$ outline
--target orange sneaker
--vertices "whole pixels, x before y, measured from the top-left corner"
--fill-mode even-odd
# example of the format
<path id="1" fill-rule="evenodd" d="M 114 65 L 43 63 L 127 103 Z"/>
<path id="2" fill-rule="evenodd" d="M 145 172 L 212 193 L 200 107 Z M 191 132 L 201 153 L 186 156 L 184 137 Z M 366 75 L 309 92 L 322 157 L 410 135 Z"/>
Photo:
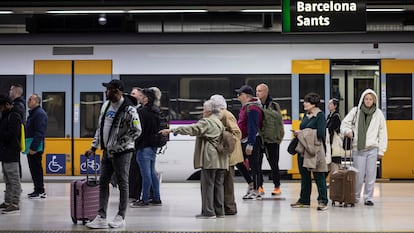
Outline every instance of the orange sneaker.
<path id="1" fill-rule="evenodd" d="M 274 195 L 280 195 L 281 194 L 281 190 L 280 187 L 275 188 L 277 187 L 275 187 L 271 194 Z"/>
<path id="2" fill-rule="evenodd" d="M 260 186 L 258 190 L 259 195 L 264 195 L 265 193 L 265 192 L 262 186 Z"/>

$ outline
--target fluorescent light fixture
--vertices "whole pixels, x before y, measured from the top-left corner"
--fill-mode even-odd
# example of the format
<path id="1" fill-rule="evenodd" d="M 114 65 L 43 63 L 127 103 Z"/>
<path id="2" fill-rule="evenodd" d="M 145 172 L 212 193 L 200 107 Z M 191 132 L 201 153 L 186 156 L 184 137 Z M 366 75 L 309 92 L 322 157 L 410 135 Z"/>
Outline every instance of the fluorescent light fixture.
<path id="1" fill-rule="evenodd" d="M 275 12 L 282 12 L 282 10 L 280 9 L 243 9 L 245 10 L 241 10 L 241 12 L 252 13 L 261 13 L 261 12 L 265 13 L 270 12 L 268 13 Z"/>
<path id="2" fill-rule="evenodd" d="M 129 10 L 128 13 L 203 13 L 208 12 L 207 10 Z"/>
<path id="3" fill-rule="evenodd" d="M 51 10 L 46 12 L 49 14 L 115 14 L 124 13 L 127 11 L 123 10 Z"/>
<path id="4" fill-rule="evenodd" d="M 406 10 L 402 8 L 371 8 L 371 9 L 369 8 L 365 10 L 368 12 L 401 12 Z"/>
<path id="5" fill-rule="evenodd" d="M 5 11 L 7 10 L 3 11 L 4 10 L 0 11 L 0 14 L 13 14 L 13 11 Z"/>

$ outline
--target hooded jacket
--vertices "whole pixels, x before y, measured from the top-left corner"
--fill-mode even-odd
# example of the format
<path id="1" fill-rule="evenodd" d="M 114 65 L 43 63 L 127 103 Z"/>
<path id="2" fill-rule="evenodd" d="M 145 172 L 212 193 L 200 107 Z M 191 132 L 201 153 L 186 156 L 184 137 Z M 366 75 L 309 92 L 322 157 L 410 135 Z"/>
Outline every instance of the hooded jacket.
<path id="1" fill-rule="evenodd" d="M 139 118 L 134 104 L 128 97 L 123 97 L 123 102 L 116 113 L 111 126 L 109 133 L 109 138 L 106 144 L 103 141 L 103 125 L 105 121 L 105 115 L 108 108 L 110 104 L 110 101 L 107 101 L 103 104 L 99 118 L 98 125 L 92 144 L 92 150 L 94 151 L 100 146 L 101 150 L 106 150 L 109 155 L 114 155 L 129 152 L 135 151 L 135 140 L 141 133 L 141 126 Z"/>
<path id="2" fill-rule="evenodd" d="M 262 122 L 262 115 L 261 104 L 260 100 L 255 97 L 253 97 L 250 101 L 244 104 L 240 110 L 238 122 L 237 123 L 242 133 L 242 141 L 244 142 L 245 139 L 247 139 L 247 145 L 254 145 L 256 141 L 256 136 L 258 136 L 258 131 L 261 126 Z"/>
<path id="3" fill-rule="evenodd" d="M 361 111 L 360 109 L 363 103 L 364 96 L 369 93 L 375 95 L 376 99 L 375 107 L 377 108 L 373 115 L 367 131 L 365 149 L 378 148 L 378 154 L 383 156 L 387 148 L 387 141 L 388 143 L 387 133 L 386 122 L 382 111 L 378 108 L 379 104 L 378 98 L 375 92 L 371 89 L 367 89 L 362 93 L 357 107 L 352 108 L 350 112 L 346 115 L 341 124 L 341 132 L 345 135 L 349 133 L 349 132 L 353 132 L 354 136 L 353 141 L 353 148 L 355 151 L 357 147 L 358 137 L 358 124 Z"/>

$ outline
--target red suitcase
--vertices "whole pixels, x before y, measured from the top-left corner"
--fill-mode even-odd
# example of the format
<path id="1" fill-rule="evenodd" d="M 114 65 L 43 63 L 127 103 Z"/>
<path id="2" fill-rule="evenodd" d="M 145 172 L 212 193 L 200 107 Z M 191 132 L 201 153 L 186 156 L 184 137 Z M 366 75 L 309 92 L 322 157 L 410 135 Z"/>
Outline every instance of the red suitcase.
<path id="1" fill-rule="evenodd" d="M 332 205 L 334 206 L 337 201 L 341 206 L 346 207 L 349 205 L 354 208 L 356 201 L 355 189 L 356 181 L 356 170 L 352 166 L 352 150 L 350 150 L 345 153 L 345 165 L 344 167 L 332 172 L 330 176 L 329 197 L 332 201 Z M 350 166 L 348 168 L 346 165 L 347 158 L 346 153 L 349 153 Z"/>
<path id="2" fill-rule="evenodd" d="M 96 172 L 94 178 L 89 176 L 87 171 L 87 175 L 86 179 L 76 180 L 71 182 L 70 194 L 71 216 L 72 220 L 75 225 L 79 219 L 83 223 L 81 224 L 86 224 L 87 221 L 91 221 L 97 216 L 99 207 L 99 185 Z M 97 169 L 94 169 L 95 173 Z"/>

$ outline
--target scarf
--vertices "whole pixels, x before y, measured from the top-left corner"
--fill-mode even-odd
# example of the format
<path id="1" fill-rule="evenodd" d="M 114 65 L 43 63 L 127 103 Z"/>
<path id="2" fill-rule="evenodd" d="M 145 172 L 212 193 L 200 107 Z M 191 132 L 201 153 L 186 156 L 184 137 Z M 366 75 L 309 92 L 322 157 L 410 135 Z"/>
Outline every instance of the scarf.
<path id="1" fill-rule="evenodd" d="M 368 108 L 363 104 L 361 107 L 361 109 L 358 122 L 358 133 L 357 150 L 361 150 L 365 149 L 366 143 L 366 139 L 367 131 L 373 115 L 376 110 L 376 106 L 375 104 Z"/>

